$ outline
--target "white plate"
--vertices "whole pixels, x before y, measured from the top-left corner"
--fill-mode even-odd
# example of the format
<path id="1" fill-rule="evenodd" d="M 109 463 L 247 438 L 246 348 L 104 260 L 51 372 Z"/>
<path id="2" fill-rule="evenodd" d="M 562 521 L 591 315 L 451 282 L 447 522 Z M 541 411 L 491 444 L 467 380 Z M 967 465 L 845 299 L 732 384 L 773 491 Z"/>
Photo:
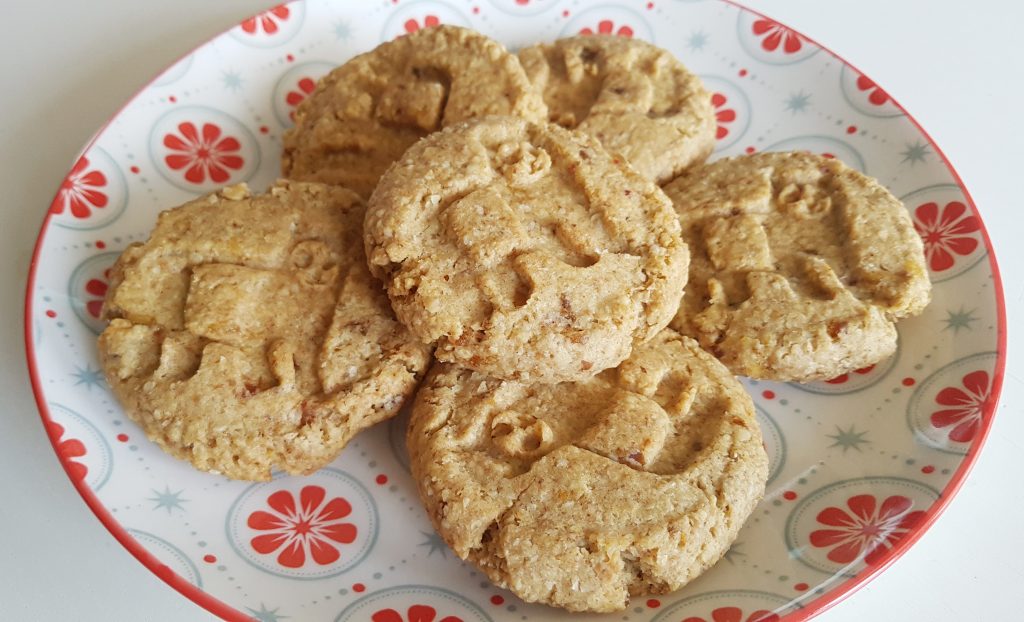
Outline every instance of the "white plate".
<path id="1" fill-rule="evenodd" d="M 361 620 L 392 622 L 560 620 L 570 617 L 559 610 L 523 603 L 453 556 L 429 527 L 408 474 L 401 417 L 360 435 L 331 466 L 307 478 L 284 477 L 252 485 L 202 473 L 161 453 L 121 411 L 102 380 L 95 352 L 99 305 L 107 285 L 106 271 L 123 246 L 146 237 L 157 212 L 225 184 L 244 181 L 261 188 L 278 176 L 280 139 L 294 107 L 329 68 L 402 33 L 438 22 L 472 27 L 513 47 L 586 31 L 641 37 L 673 51 L 714 90 L 719 129 L 717 155 L 800 148 L 832 155 L 879 179 L 905 202 L 926 244 L 935 298 L 923 315 L 900 324 L 901 349 L 893 359 L 830 381 L 805 386 L 747 382 L 758 406 L 772 467 L 768 493 L 725 560 L 679 593 L 633 600 L 630 608 L 607 619 L 706 622 L 800 621 L 829 606 L 887 566 L 918 538 L 955 494 L 989 430 L 1003 376 L 1006 318 L 998 275 L 984 228 L 966 191 L 931 140 L 879 86 L 809 39 L 750 11 L 717 1 L 423 0 L 334 3 L 312 0 L 277 7 L 234 27 L 173 65 L 124 106 L 85 149 L 56 196 L 37 243 L 26 303 L 26 338 L 34 391 L 57 454 L 82 496 L 113 535 L 154 572 L 195 602 L 228 619 Z M 351 542 L 315 541 L 294 526 L 299 519 L 349 525 Z M 342 518 L 324 511 L 336 498 L 352 509 Z M 307 508 L 297 519 L 291 504 Z"/>

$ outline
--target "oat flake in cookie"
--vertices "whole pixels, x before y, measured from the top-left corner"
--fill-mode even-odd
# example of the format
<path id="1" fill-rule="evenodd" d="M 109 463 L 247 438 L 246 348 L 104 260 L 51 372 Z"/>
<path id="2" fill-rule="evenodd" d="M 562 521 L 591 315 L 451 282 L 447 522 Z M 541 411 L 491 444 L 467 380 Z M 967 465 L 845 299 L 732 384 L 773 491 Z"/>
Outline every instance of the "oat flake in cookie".
<path id="1" fill-rule="evenodd" d="M 531 81 L 542 91 L 551 121 L 568 128 L 575 128 L 595 136 L 610 152 L 622 154 L 642 174 L 660 183 L 667 181 L 691 165 L 703 162 L 714 148 L 716 124 L 709 94 L 698 77 L 689 72 L 670 52 L 639 40 L 612 35 L 587 35 L 563 39 L 527 48 L 519 52 L 519 58 Z"/>
<path id="2" fill-rule="evenodd" d="M 283 172 L 286 177 L 342 185 L 368 198 L 381 174 L 418 139 L 441 128 L 476 117 L 495 114 L 516 115 L 539 121 L 547 116 L 542 99 L 528 80 L 516 57 L 497 42 L 467 29 L 444 25 L 424 29 L 383 44 L 369 52 L 355 57 L 320 80 L 314 93 L 300 104 L 295 113 L 295 127 L 284 134 Z"/>
<path id="3" fill-rule="evenodd" d="M 769 468 L 751 398 L 727 369 L 688 338 L 667 329 L 634 351 L 619 367 L 578 383 L 535 385 L 497 380 L 447 364 L 435 365 L 415 400 L 408 436 L 412 472 L 433 525 L 458 555 L 476 564 L 497 585 L 508 588 L 524 599 L 579 611 L 607 612 L 626 608 L 630 596 L 670 592 L 691 581 L 721 558 L 762 496 Z"/>
<path id="4" fill-rule="evenodd" d="M 490 117 L 437 132 L 416 144 L 385 175 L 371 198 L 364 231 L 370 270 L 384 281 L 397 317 L 422 341 L 437 344 L 436 357 L 501 378 L 551 382 L 587 378 L 624 360 L 634 346 L 653 337 L 675 314 L 686 278 L 688 252 L 680 237 L 678 218 L 661 190 L 604 149 L 591 137 L 545 123 L 535 124 L 511 117 Z"/>
<path id="5" fill-rule="evenodd" d="M 281 181 L 266 194 L 252 196 L 244 185 L 234 186 L 162 213 L 148 241 L 127 247 L 114 266 L 103 314 L 111 321 L 99 338 L 100 359 L 109 384 L 128 414 L 166 451 L 201 468 L 238 479 L 268 480 L 274 468 L 295 474 L 310 472 L 331 461 L 355 433 L 395 414 L 429 363 L 429 349 L 413 340 L 393 315 L 379 283 L 367 272 L 360 238 L 365 206 L 354 193 L 339 187 Z"/>
<path id="6" fill-rule="evenodd" d="M 663 188 L 675 203 L 692 256 L 689 283 L 673 328 L 693 337 L 737 374 L 771 380 L 804 381 L 829 378 L 876 363 L 895 352 L 897 337 L 894 321 L 920 313 L 929 301 L 930 289 L 922 243 L 903 205 L 879 183 L 833 159 L 806 153 L 768 153 L 724 159 L 689 171 Z"/>

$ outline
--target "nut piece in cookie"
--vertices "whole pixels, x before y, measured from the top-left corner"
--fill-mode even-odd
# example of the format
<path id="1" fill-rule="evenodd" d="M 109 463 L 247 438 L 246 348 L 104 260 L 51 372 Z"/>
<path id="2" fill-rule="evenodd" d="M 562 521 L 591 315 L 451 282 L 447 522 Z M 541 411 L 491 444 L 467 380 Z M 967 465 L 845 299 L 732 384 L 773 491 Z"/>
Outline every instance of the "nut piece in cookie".
<path id="1" fill-rule="evenodd" d="M 292 473 L 309 473 L 331 461 L 357 432 L 393 415 L 414 390 L 430 359 L 429 348 L 415 341 L 394 317 L 379 283 L 367 271 L 360 238 L 365 207 L 357 195 L 343 188 L 311 183 L 280 181 L 265 194 L 252 196 L 244 185 L 230 187 L 162 213 L 147 242 L 129 245 L 113 268 L 103 314 L 111 321 L 99 338 L 100 359 L 109 384 L 130 417 L 142 426 L 148 436 L 172 455 L 191 461 L 197 468 L 239 479 L 268 480 L 273 468 Z"/>
<path id="2" fill-rule="evenodd" d="M 737 374 L 771 380 L 802 381 L 831 378 L 878 362 L 895 352 L 897 336 L 894 321 L 920 313 L 929 301 L 930 285 L 921 241 L 903 205 L 879 183 L 836 160 L 802 153 L 767 153 L 724 159 L 689 171 L 664 187 L 677 209 L 692 256 L 688 286 L 673 328 L 693 337 Z"/>
<path id="3" fill-rule="evenodd" d="M 415 400 L 407 438 L 412 472 L 432 523 L 457 555 L 476 564 L 492 581 L 525 599 L 578 611 L 604 612 L 625 609 L 631 596 L 672 591 L 690 582 L 722 557 L 762 496 L 769 468 L 751 398 L 729 371 L 693 341 L 667 329 L 636 349 L 620 366 L 578 383 L 535 385 L 502 381 L 447 364 L 435 365 Z"/>
<path id="4" fill-rule="evenodd" d="M 703 162 L 714 148 L 716 124 L 710 97 L 699 78 L 691 73 L 669 52 L 640 40 L 611 35 L 589 35 L 561 39 L 549 44 L 539 44 L 520 51 L 519 58 L 530 79 L 543 94 L 551 122 L 594 135 L 609 152 L 622 154 L 638 172 L 660 183 L 670 180 L 689 166 Z"/>
<path id="5" fill-rule="evenodd" d="M 443 127 L 485 115 L 517 115 L 534 121 L 546 118 L 546 107 L 515 57 L 500 44 L 476 32 L 462 28 L 444 25 L 420 30 L 381 45 L 367 53 L 356 56 L 321 79 L 313 93 L 295 110 L 295 127 L 285 133 L 282 167 L 285 177 L 342 185 L 367 198 L 385 170 L 420 138 Z"/>
<path id="6" fill-rule="evenodd" d="M 679 236 L 678 219 L 663 191 L 604 150 L 594 138 L 546 123 L 534 124 L 515 117 L 489 117 L 440 131 L 418 142 L 387 172 L 371 198 L 365 225 L 365 244 L 371 272 L 383 280 L 398 318 L 422 341 L 437 344 L 436 357 L 501 378 L 553 382 L 587 378 L 624 360 L 634 346 L 653 337 L 675 314 L 686 278 L 688 251 Z"/>

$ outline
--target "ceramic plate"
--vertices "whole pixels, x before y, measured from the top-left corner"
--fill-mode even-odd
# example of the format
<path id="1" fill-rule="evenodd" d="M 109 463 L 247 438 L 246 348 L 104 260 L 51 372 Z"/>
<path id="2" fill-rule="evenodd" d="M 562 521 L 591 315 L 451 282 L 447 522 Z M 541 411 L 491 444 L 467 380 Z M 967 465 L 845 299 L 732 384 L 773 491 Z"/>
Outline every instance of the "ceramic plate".
<path id="1" fill-rule="evenodd" d="M 706 80 L 718 120 L 716 156 L 799 148 L 835 157 L 880 180 L 904 201 L 924 242 L 934 287 L 934 299 L 922 316 L 899 324 L 900 348 L 894 358 L 814 385 L 746 382 L 755 399 L 772 465 L 767 494 L 725 559 L 700 579 L 674 594 L 637 598 L 608 620 L 747 622 L 806 619 L 834 603 L 892 562 L 927 529 L 960 486 L 988 431 L 1002 379 L 1005 348 L 1002 294 L 991 246 L 968 194 L 932 140 L 879 85 L 803 35 L 760 15 L 719 1 L 425 0 L 338 2 L 310 0 L 275 7 L 237 25 L 174 64 L 125 105 L 84 150 L 59 188 L 39 237 L 27 292 L 26 333 L 29 366 L 44 425 L 70 478 L 101 521 L 142 563 L 187 597 L 227 619 L 405 622 L 543 621 L 569 619 L 563 611 L 523 603 L 453 556 L 431 528 L 416 497 L 403 444 L 404 417 L 358 435 L 334 464 L 306 478 L 282 477 L 257 485 L 205 474 L 164 454 L 123 414 L 101 377 L 94 345 L 110 267 L 121 248 L 147 236 L 158 212 L 221 186 L 244 181 L 261 189 L 278 175 L 281 140 L 294 108 L 332 66 L 397 36 L 439 23 L 472 27 L 513 47 L 579 33 L 608 33 L 647 40 L 669 49 Z M 338 543 L 305 526 L 353 525 L 355 540 Z M 336 498 L 352 509 L 344 517 L 326 509 Z"/>

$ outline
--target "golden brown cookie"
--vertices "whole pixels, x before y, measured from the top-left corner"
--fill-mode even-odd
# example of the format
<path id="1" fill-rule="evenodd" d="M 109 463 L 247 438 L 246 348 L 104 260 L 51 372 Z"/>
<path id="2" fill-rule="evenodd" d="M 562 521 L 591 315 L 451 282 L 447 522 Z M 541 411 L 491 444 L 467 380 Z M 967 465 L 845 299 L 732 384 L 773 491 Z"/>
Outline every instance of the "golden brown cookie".
<path id="1" fill-rule="evenodd" d="M 549 44 L 540 44 L 520 51 L 519 58 L 531 81 L 542 91 L 551 121 L 569 129 L 578 129 L 597 137 L 610 152 L 622 154 L 642 174 L 660 183 L 667 181 L 688 167 L 704 161 L 714 148 L 716 124 L 710 98 L 701 81 L 670 53 L 643 41 L 611 35 L 587 35 L 561 39 Z"/>
<path id="2" fill-rule="evenodd" d="M 930 286 L 921 242 L 903 205 L 876 181 L 833 159 L 802 153 L 767 153 L 726 159 L 691 170 L 663 188 L 675 203 L 692 256 L 688 289 L 672 327 L 695 338 L 737 374 L 766 379 L 805 381 L 830 378 L 877 362 L 895 352 L 897 336 L 894 320 L 920 313 L 930 299 Z"/>
<path id="3" fill-rule="evenodd" d="M 147 242 L 128 246 L 114 267 L 103 314 L 111 321 L 99 338 L 100 359 L 109 384 L 130 417 L 141 425 L 149 437 L 172 455 L 191 461 L 196 467 L 238 479 L 267 480 L 275 468 L 294 474 L 311 472 L 332 460 L 355 433 L 395 414 L 429 363 L 430 353 L 395 320 L 381 286 L 367 271 L 360 238 L 365 206 L 355 194 L 338 186 L 281 181 L 266 194 L 252 196 L 245 185 L 233 186 L 162 213 Z"/>
<path id="4" fill-rule="evenodd" d="M 667 328 L 635 351 L 621 366 L 575 384 L 533 385 L 497 380 L 447 364 L 435 365 L 415 400 L 408 435 L 411 470 L 432 523 L 457 555 L 476 564 L 493 581 L 529 602 L 540 602 L 576 611 L 613 611 L 625 608 L 631 595 L 672 592 L 693 579 L 721 558 L 762 496 L 769 468 L 751 398 L 728 370 L 689 339 Z"/>
<path id="5" fill-rule="evenodd" d="M 686 277 L 688 253 L 679 236 L 678 219 L 662 190 L 604 151 L 594 138 L 547 124 L 533 124 L 515 117 L 490 117 L 440 131 L 418 142 L 385 175 L 371 198 L 364 231 L 370 270 L 384 281 L 397 316 L 421 341 L 437 344 L 436 357 L 501 378 L 555 382 L 589 377 L 624 360 L 634 346 L 650 338 L 666 325 L 676 311 Z"/>
<path id="6" fill-rule="evenodd" d="M 343 185 L 367 198 L 386 168 L 420 138 L 443 127 L 480 116 L 497 114 L 516 115 L 532 120 L 543 120 L 547 112 L 540 96 L 527 79 L 516 57 L 500 44 L 476 32 L 457 27 L 444 25 L 420 30 L 381 45 L 367 53 L 356 56 L 321 79 L 312 95 L 300 104 L 295 113 L 295 127 L 285 133 L 282 166 L 285 177 Z"/>

